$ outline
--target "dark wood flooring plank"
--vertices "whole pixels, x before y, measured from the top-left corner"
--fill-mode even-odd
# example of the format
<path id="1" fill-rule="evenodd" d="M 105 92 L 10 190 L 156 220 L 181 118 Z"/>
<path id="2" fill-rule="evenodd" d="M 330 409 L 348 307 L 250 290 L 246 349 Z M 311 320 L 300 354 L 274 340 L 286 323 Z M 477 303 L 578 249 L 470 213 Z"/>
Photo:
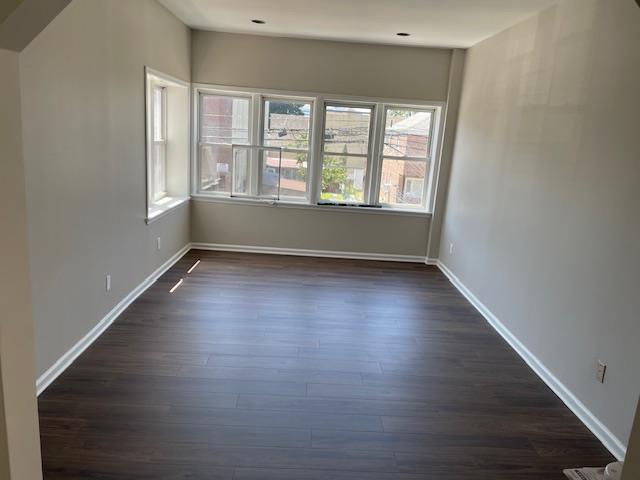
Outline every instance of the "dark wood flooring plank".
<path id="1" fill-rule="evenodd" d="M 252 468 L 237 468 L 235 472 L 234 480 L 364 480 L 425 480 L 433 478 L 418 474 L 412 474 L 363 471 L 357 472 L 333 470 L 284 469 Z"/>
<path id="2" fill-rule="evenodd" d="M 164 444 L 156 451 L 155 456 L 171 463 L 197 463 L 203 461 L 219 466 L 256 467 L 281 468 L 334 469 L 352 471 L 382 471 L 393 472 L 397 471 L 396 462 L 393 453 L 385 452 L 370 452 L 348 451 L 333 449 L 273 448 L 261 447 L 209 446 L 194 444 L 178 444 L 170 445 Z"/>
<path id="3" fill-rule="evenodd" d="M 211 366 L 270 368 L 285 370 L 322 371 L 336 372 L 369 373 L 382 373 L 378 363 L 373 361 L 341 360 L 329 359 L 312 359 L 296 357 L 262 357 L 258 356 L 246 357 L 235 355 L 223 355 L 213 354 L 208 357 L 206 365 Z"/>
<path id="4" fill-rule="evenodd" d="M 122 462 L 115 461 L 90 459 L 83 456 L 77 459 L 73 458 L 50 457 L 44 467 L 44 478 L 51 480 L 133 480 L 233 480 L 234 469 L 229 467 L 219 467 L 205 463 L 189 465 L 179 465 L 160 462 L 156 463 L 129 461 L 123 466 Z"/>
<path id="5" fill-rule="evenodd" d="M 486 447 L 505 448 L 511 452 L 516 449 L 531 455 L 535 450 L 526 437 L 499 435 L 480 435 L 422 434 L 414 434 L 379 432 L 357 432 L 341 430 L 312 429 L 312 446 L 318 448 L 342 448 L 348 450 L 385 451 L 416 453 L 434 453 L 441 449 L 459 449 L 464 452 L 468 447 Z"/>
<path id="6" fill-rule="evenodd" d="M 172 407 L 170 412 L 163 415 L 162 421 L 193 424 L 237 425 L 260 426 L 277 426 L 289 428 L 320 428 L 343 429 L 353 431 L 383 431 L 381 418 L 373 415 L 343 415 L 345 414 L 295 412 L 289 411 L 283 412 L 267 410 L 223 409 L 188 407 Z"/>
<path id="7" fill-rule="evenodd" d="M 363 381 L 359 373 L 348 372 L 308 370 L 302 369 L 297 370 L 291 369 L 262 368 L 256 367 L 252 368 L 248 367 L 224 367 L 210 366 L 208 367 L 180 367 L 176 375 L 189 378 L 214 379 L 228 379 L 245 380 L 266 381 L 304 383 L 314 382 L 323 383 L 333 382 L 342 384 L 353 385 L 359 384 Z"/>

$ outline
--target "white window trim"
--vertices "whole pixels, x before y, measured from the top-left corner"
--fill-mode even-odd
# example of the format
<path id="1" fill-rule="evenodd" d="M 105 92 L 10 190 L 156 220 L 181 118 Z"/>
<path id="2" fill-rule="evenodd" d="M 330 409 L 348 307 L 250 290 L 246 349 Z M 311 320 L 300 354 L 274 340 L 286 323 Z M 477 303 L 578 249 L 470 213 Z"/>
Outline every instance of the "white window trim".
<path id="1" fill-rule="evenodd" d="M 153 169 L 152 165 L 153 159 L 153 145 L 154 141 L 152 112 L 153 90 L 156 86 L 167 87 L 178 87 L 185 88 L 189 91 L 192 84 L 149 67 L 145 65 L 145 126 L 146 188 L 146 209 L 145 222 L 149 224 L 162 217 L 168 212 L 181 206 L 190 200 L 190 196 L 170 197 L 166 193 L 158 198 L 151 198 L 155 195 L 152 190 L 153 178 Z M 165 145 L 167 145 L 168 103 L 167 91 L 165 90 L 163 122 L 163 133 Z M 165 176 L 167 171 L 167 149 L 165 149 Z M 194 164 L 190 160 L 189 165 Z M 193 160 L 193 151 L 191 156 Z"/>
<path id="2" fill-rule="evenodd" d="M 232 203 L 236 202 L 245 204 L 293 206 L 303 208 L 319 208 L 325 210 L 344 210 L 377 213 L 412 214 L 429 217 L 432 213 L 435 194 L 435 186 L 439 173 L 446 102 L 396 98 L 338 95 L 315 92 L 294 91 L 197 83 L 192 83 L 192 117 L 193 121 L 192 140 L 191 197 L 197 200 L 224 203 Z M 307 201 L 275 200 L 255 198 L 230 198 L 227 193 L 211 192 L 204 193 L 199 190 L 199 139 L 200 135 L 199 106 L 200 93 L 233 96 L 247 96 L 253 99 L 252 106 L 259 108 L 256 113 L 250 108 L 250 138 L 260 146 L 256 135 L 261 136 L 259 125 L 262 115 L 262 99 L 280 97 L 284 99 L 312 101 L 311 136 L 309 159 L 309 195 Z M 320 198 L 320 183 L 316 180 L 321 177 L 324 122 L 324 108 L 326 103 L 374 105 L 369 155 L 372 160 L 368 162 L 369 176 L 367 181 L 369 196 L 376 204 L 379 196 L 380 180 L 379 171 L 382 161 L 380 148 L 384 140 L 384 124 L 386 108 L 390 107 L 434 111 L 430 142 L 429 168 L 423 191 L 424 202 L 419 208 L 402 205 L 381 205 L 377 207 L 357 207 L 316 205 Z M 408 157 L 399 157 L 405 160 L 412 160 Z"/>
<path id="3" fill-rule="evenodd" d="M 184 205 L 192 199 L 189 197 L 171 197 L 165 196 L 163 199 L 166 203 L 163 204 L 159 203 L 154 204 L 150 209 L 145 220 L 146 224 L 150 224 L 163 217 L 170 212 L 183 205 Z"/>
<path id="4" fill-rule="evenodd" d="M 393 215 L 428 218 L 432 217 L 432 213 L 418 209 L 408 209 L 372 208 L 353 206 L 343 206 L 315 205 L 307 203 L 282 201 L 262 199 L 222 196 L 208 195 L 193 195 L 190 200 L 199 203 L 230 204 L 265 207 L 309 210 L 319 210 L 327 212 L 336 212 L 379 215 Z"/>

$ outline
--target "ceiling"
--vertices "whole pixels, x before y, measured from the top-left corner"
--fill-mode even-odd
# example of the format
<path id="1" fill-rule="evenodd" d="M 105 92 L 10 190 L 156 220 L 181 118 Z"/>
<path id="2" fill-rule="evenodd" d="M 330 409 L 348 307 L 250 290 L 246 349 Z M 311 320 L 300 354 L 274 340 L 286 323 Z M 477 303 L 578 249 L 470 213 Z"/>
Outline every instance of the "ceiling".
<path id="1" fill-rule="evenodd" d="M 158 0 L 186 24 L 197 29 L 265 35 L 404 45 L 466 48 L 505 29 L 532 14 L 558 1 L 556 0 Z M 264 20 L 267 24 L 259 25 L 251 23 L 252 18 Z M 397 37 L 398 32 L 411 33 L 410 37 Z"/>

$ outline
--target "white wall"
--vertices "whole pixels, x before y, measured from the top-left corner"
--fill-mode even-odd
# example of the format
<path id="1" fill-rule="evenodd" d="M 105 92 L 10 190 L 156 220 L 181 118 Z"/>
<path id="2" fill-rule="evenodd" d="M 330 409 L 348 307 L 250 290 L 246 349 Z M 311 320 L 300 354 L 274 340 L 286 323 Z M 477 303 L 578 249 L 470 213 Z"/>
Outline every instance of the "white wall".
<path id="1" fill-rule="evenodd" d="M 184 206 L 150 225 L 145 224 L 145 196 L 144 65 L 185 80 L 190 80 L 190 30 L 153 0 L 121 1 L 81 0 L 72 2 L 20 55 L 24 146 L 29 238 L 38 374 L 42 374 L 93 327 L 123 298 L 158 267 L 190 241 L 189 208 Z M 109 272 L 112 276 L 112 291 L 105 292 L 105 276 Z M 162 236 L 162 251 L 156 251 L 156 236 Z"/>
<path id="2" fill-rule="evenodd" d="M 409 99 L 413 100 L 446 101 L 450 61 L 452 53 L 451 49 L 438 49 L 365 44 L 293 38 L 259 36 L 194 30 L 192 36 L 192 77 L 194 82 L 233 86 L 265 88 L 335 94 Z"/>
<path id="3" fill-rule="evenodd" d="M 461 93 L 465 60 L 466 50 L 454 49 L 450 69 L 446 112 L 442 140 L 440 164 L 438 174 L 435 178 L 434 184 L 436 188 L 434 198 L 433 215 L 431 219 L 427 242 L 427 248 L 426 257 L 431 260 L 439 257 L 440 244 L 449 184 L 454 145 L 456 136 Z"/>
<path id="4" fill-rule="evenodd" d="M 0 479 L 42 479 L 37 409 L 35 390 L 35 364 L 32 313 L 31 309 L 28 259 L 24 169 L 21 139 L 19 73 L 18 54 L 0 49 L 0 159 L 0 264 L 2 268 L 0 281 Z"/>
<path id="5" fill-rule="evenodd" d="M 376 45 L 316 40 L 271 37 L 200 31 L 192 33 L 192 80 L 197 83 L 333 94 L 429 101 L 447 101 L 449 87 L 449 73 L 453 50 Z M 357 252 L 425 256 L 430 217 L 376 215 L 366 213 L 237 205 L 217 204 L 194 201 L 192 205 L 192 239 L 197 242 Z"/>
<path id="6" fill-rule="evenodd" d="M 628 438 L 640 387 L 640 332 L 638 287 L 640 223 L 640 150 L 638 120 L 640 109 L 640 9 L 633 0 L 563 0 L 556 6 L 471 48 L 468 52 L 449 194 L 439 258 L 611 433 L 610 446 L 621 446 Z M 594 378 L 598 358 L 609 364 L 604 385 Z"/>
<path id="7" fill-rule="evenodd" d="M 322 209 L 296 208 L 213 203 L 192 201 L 192 241 L 218 244 L 354 252 L 358 253 L 403 255 L 424 257 L 426 252 L 426 238 L 429 226 L 429 218 L 409 215 L 387 215 L 379 213 L 365 213 L 349 211 L 333 211 L 326 207 Z"/>

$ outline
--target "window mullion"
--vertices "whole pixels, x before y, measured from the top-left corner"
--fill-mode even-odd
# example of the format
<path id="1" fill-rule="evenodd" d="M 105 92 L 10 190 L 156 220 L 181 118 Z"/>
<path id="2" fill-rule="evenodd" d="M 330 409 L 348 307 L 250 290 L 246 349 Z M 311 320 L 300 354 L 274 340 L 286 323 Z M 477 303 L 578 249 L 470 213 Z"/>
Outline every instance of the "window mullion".
<path id="1" fill-rule="evenodd" d="M 261 145 L 261 110 L 261 95 L 255 93 L 251 98 L 251 103 L 249 119 L 250 119 L 250 131 L 249 136 L 250 144 L 254 146 Z M 249 152 L 250 156 L 250 166 L 249 170 L 250 186 L 248 194 L 253 197 L 258 197 L 261 171 L 260 164 L 260 150 L 252 147 Z"/>
<path id="2" fill-rule="evenodd" d="M 373 135 L 373 146 L 371 154 L 371 162 L 369 185 L 369 192 L 367 202 L 374 205 L 378 204 L 380 184 L 380 180 L 382 168 L 383 147 L 384 137 L 384 124 L 386 111 L 386 107 L 379 103 L 376 107 L 375 118 L 372 135 Z"/>
<path id="3" fill-rule="evenodd" d="M 201 171 L 202 151 L 201 147 L 203 143 L 202 134 L 202 120 L 201 115 L 203 111 L 202 105 L 203 101 L 203 95 L 199 90 L 194 90 L 192 123 L 194 132 L 193 131 L 192 156 L 192 176 L 191 180 L 192 184 L 191 191 L 197 194 L 202 194 L 201 185 Z"/>
<path id="4" fill-rule="evenodd" d="M 310 156 L 309 181 L 309 200 L 311 204 L 317 204 L 320 198 L 322 179 L 322 165 L 323 135 L 325 110 L 323 97 L 317 97 L 313 105 L 312 124 L 312 140 Z"/>

